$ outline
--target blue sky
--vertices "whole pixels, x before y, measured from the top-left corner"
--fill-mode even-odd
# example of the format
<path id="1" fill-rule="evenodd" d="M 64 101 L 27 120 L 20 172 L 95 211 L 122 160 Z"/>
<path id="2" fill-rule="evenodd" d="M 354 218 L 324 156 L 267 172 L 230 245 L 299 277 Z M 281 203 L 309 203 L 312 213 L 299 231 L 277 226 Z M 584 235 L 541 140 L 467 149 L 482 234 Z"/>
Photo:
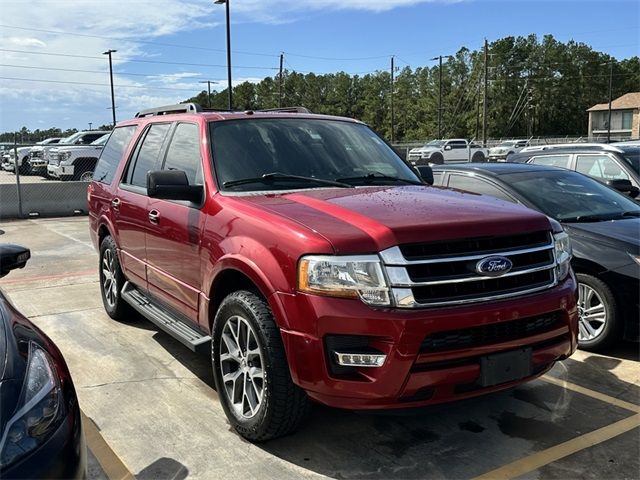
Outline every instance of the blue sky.
<path id="1" fill-rule="evenodd" d="M 226 80 L 224 6 L 203 0 L 37 0 L 31 1 L 3 0 L 0 37 L 0 131 L 13 131 L 25 126 L 31 129 L 55 126 L 83 128 L 111 121 L 107 60 L 101 53 L 110 48 L 119 50 L 114 56 L 117 114 L 119 120 L 131 117 L 137 110 L 188 98 L 207 86 L 198 82 L 209 79 L 224 87 Z M 461 46 L 478 49 L 486 36 L 489 41 L 509 35 L 552 34 L 558 39 L 582 41 L 621 60 L 640 53 L 640 3 L 636 1 L 583 1 L 380 0 L 231 0 L 234 81 L 255 81 L 276 73 L 279 52 L 285 52 L 285 67 L 299 71 L 364 73 L 388 68 L 390 55 L 396 55 L 399 67 L 431 64 L 429 57 L 456 52 Z M 181 48 L 169 45 L 183 45 L 199 48 Z"/>

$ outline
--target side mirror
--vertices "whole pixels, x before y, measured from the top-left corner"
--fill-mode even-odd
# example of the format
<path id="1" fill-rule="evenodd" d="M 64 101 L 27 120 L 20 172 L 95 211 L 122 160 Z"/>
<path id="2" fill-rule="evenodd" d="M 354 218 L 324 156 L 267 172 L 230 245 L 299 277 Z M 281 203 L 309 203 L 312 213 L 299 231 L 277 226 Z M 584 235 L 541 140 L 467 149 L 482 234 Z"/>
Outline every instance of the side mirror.
<path id="1" fill-rule="evenodd" d="M 431 167 L 427 165 L 422 165 L 418 166 L 415 166 L 424 182 L 430 185 L 434 185 L 434 180 L 433 171 Z"/>
<path id="2" fill-rule="evenodd" d="M 448 150 L 447 151 L 452 149 L 452 146 L 450 145 L 446 145 L 444 148 L 444 150 Z"/>
<path id="3" fill-rule="evenodd" d="M 633 186 L 630 180 L 626 179 L 612 179 L 614 180 L 609 180 L 605 183 L 611 187 L 622 193 L 627 194 L 633 198 L 635 198 L 638 194 L 638 188 Z"/>
<path id="4" fill-rule="evenodd" d="M 204 192 L 203 186 L 190 186 L 185 171 L 173 170 L 163 170 L 161 171 L 150 171 L 147 175 L 147 192 L 149 197 L 161 199 L 189 201 L 195 203 L 201 203 Z"/>
<path id="5" fill-rule="evenodd" d="M 8 274 L 11 270 L 24 268 L 30 257 L 30 250 L 22 246 L 11 244 L 0 244 L 0 277 L 3 277 Z"/>

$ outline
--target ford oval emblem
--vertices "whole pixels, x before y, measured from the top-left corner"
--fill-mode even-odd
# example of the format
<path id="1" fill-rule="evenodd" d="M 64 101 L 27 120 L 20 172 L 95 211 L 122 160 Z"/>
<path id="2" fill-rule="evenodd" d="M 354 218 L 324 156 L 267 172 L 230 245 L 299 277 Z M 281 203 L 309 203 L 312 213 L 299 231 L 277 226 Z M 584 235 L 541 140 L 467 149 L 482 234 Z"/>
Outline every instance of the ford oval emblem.
<path id="1" fill-rule="evenodd" d="M 508 258 L 500 256 L 492 256 L 481 259 L 476 265 L 476 273 L 486 276 L 495 277 L 503 275 L 507 273 L 512 269 L 513 265 L 511 261 Z"/>

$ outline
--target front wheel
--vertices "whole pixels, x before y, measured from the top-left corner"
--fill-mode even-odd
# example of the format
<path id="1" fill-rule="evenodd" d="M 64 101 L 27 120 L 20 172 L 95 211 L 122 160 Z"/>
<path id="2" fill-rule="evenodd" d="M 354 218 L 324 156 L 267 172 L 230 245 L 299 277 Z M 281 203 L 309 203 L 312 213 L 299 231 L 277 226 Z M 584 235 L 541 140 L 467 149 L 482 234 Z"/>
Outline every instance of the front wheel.
<path id="1" fill-rule="evenodd" d="M 485 157 L 483 153 L 481 152 L 475 152 L 472 158 L 472 162 L 485 162 Z"/>
<path id="2" fill-rule="evenodd" d="M 595 351 L 604 349 L 615 343 L 621 337 L 621 323 L 615 298 L 610 288 L 600 279 L 592 275 L 577 273 L 579 300 L 578 298 L 579 326 L 578 342 L 581 349 Z"/>
<path id="3" fill-rule="evenodd" d="M 237 291 L 227 296 L 220 306 L 214 320 L 212 346 L 212 363 L 216 386 L 225 414 L 236 431 L 249 441 L 260 442 L 283 436 L 296 430 L 309 411 L 310 403 L 304 391 L 294 384 L 291 378 L 279 330 L 273 319 L 272 313 L 264 298 L 251 291 Z"/>

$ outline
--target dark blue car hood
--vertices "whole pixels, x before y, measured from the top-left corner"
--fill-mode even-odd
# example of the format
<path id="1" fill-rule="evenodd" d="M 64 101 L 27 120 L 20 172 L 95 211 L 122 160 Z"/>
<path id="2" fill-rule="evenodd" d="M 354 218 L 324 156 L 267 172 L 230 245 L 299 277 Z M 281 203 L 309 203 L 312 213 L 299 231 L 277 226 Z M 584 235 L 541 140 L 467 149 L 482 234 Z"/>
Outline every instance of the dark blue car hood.
<path id="1" fill-rule="evenodd" d="M 562 224 L 570 235 L 586 236 L 600 242 L 612 245 L 623 243 L 625 244 L 629 253 L 640 253 L 640 218 L 626 218 L 624 219 L 596 222 L 568 223 Z"/>

